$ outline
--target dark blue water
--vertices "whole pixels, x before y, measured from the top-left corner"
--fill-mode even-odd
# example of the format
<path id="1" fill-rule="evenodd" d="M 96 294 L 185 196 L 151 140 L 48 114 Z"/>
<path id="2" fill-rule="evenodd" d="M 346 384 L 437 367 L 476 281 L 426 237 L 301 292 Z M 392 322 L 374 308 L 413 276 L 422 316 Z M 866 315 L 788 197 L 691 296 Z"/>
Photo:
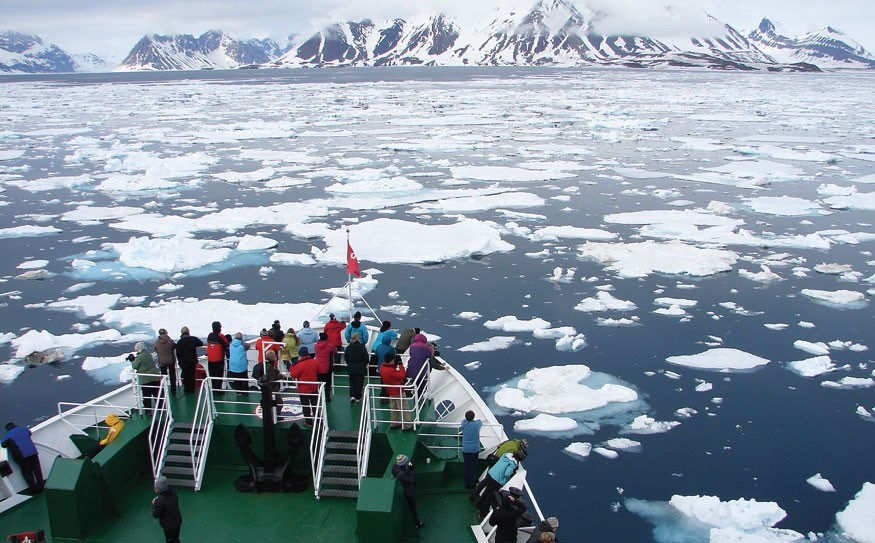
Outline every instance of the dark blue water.
<path id="1" fill-rule="evenodd" d="M 334 167 L 332 153 L 373 159 L 372 168 L 394 167 L 404 174 L 439 171 L 440 178 L 414 177 L 428 188 L 441 188 L 453 165 L 512 165 L 529 160 L 576 160 L 588 168 L 564 180 L 503 184 L 544 198 L 545 205 L 518 210 L 547 216 L 543 222 L 522 222 L 522 226 L 564 225 L 611 230 L 625 242 L 640 242 L 635 227 L 604 224 L 604 214 L 671 207 L 653 191 L 669 188 L 701 208 L 713 200 L 731 203 L 749 231 L 800 234 L 832 229 L 871 233 L 872 211 L 840 211 L 801 218 L 758 215 L 742 207 L 743 197 L 789 195 L 817 201 L 821 182 L 847 186 L 875 170 L 872 160 L 842 156 L 838 163 L 789 162 L 812 177 L 802 182 L 773 184 L 760 191 L 674 179 L 621 179 L 610 168 L 613 164 L 685 175 L 725 163 L 726 157 L 738 157 L 748 135 L 764 134 L 800 135 L 825 141 L 802 146 L 837 153 L 875 142 L 871 121 L 858 106 L 867 102 L 871 75 L 771 75 L 518 69 L 362 69 L 164 74 L 125 74 L 7 78 L 0 102 L 0 150 L 26 149 L 24 157 L 0 162 L 2 180 L 105 173 L 102 161 L 69 162 L 74 136 L 27 135 L 38 128 L 71 126 L 88 129 L 82 136 L 142 144 L 142 149 L 164 155 L 205 151 L 221 158 L 196 186 L 139 194 L 108 193 L 93 188 L 32 193 L 7 184 L 0 197 L 0 228 L 29 224 L 57 225 L 61 235 L 1 239 L 0 333 L 24 334 L 29 328 L 67 335 L 83 317 L 40 307 L 47 302 L 88 294 L 117 293 L 151 302 L 188 297 L 207 299 L 215 292 L 209 281 L 246 285 L 246 291 L 221 295 L 242 303 L 323 301 L 325 288 L 341 286 L 345 278 L 341 266 L 278 266 L 265 277 L 266 252 L 175 278 L 185 288 L 165 295 L 156 290 L 169 276 L 139 269 L 73 294 L 64 290 L 80 281 L 70 274 L 69 259 L 145 233 L 120 231 L 104 223 L 80 225 L 57 217 L 78 204 L 144 206 L 151 212 L 177 216 L 178 205 L 213 205 L 220 209 L 325 198 L 332 177 L 315 177 L 309 185 L 265 193 L 258 183 L 229 184 L 210 177 L 210 173 L 261 168 L 238 156 L 245 149 L 305 150 Z M 786 251 L 807 269 L 822 262 L 850 264 L 865 277 L 873 276 L 872 242 L 833 246 L 829 251 L 732 247 L 741 257 L 733 271 L 701 278 L 655 275 L 640 279 L 620 279 L 601 264 L 577 258 L 578 239 L 545 244 L 505 232 L 502 238 L 516 246 L 515 251 L 428 265 L 371 264 L 363 247 L 356 248 L 363 268 L 380 268 L 379 287 L 367 297 L 372 306 L 393 305 L 393 290 L 411 306 L 407 316 L 383 315 L 400 326 L 420 326 L 441 336 L 441 353 L 458 368 L 476 359 L 480 367 L 462 372 L 491 402 L 491 389 L 535 367 L 582 364 L 635 386 L 655 419 L 683 422 L 668 433 L 628 437 L 643 442 L 642 452 L 623 452 L 613 461 L 594 454 L 584 461 L 561 451 L 574 440 L 599 444 L 618 435 L 618 427 L 606 423 L 593 435 L 526 434 L 531 444 L 526 466 L 543 512 L 560 517 L 562 541 L 653 541 L 651 524 L 621 507 L 625 498 L 666 501 L 676 494 L 776 501 L 789 515 L 779 526 L 804 533 L 830 531 L 839 512 L 865 482 L 875 480 L 871 462 L 875 425 L 855 414 L 856 406 L 875 407 L 872 389 L 833 390 L 820 386 L 823 380 L 872 376 L 872 352 L 832 351 L 833 362 L 850 369 L 810 380 L 784 370 L 783 363 L 812 356 L 793 348 L 794 339 L 813 341 L 849 340 L 872 347 L 873 306 L 846 310 L 818 305 L 798 294 L 801 288 L 866 291 L 870 284 L 845 282 L 811 271 L 806 279 L 793 277 L 790 266 L 773 269 L 787 280 L 765 286 L 739 277 L 737 269 L 760 270 L 748 260 Z M 57 364 L 26 369 L 12 384 L 0 384 L 1 418 L 29 425 L 54 414 L 56 401 L 83 401 L 111 388 L 80 369 L 83 356 L 114 356 L 132 345 L 98 345 Z M 723 374 L 667 365 L 665 357 L 702 352 L 713 335 L 724 344 L 772 360 L 755 372 Z M 481 322 L 507 315 L 542 319 L 586 333 L 588 347 L 576 353 L 556 351 L 553 341 L 485 329 Z M 289 137 L 206 143 L 196 136 L 203 127 L 255 121 L 301 123 Z M 333 227 L 385 217 L 438 225 L 455 221 L 438 213 L 412 215 L 389 197 L 364 211 L 335 208 L 325 221 Z M 486 115 L 494 124 L 401 129 L 392 121 L 414 115 L 440 117 L 448 112 Z M 473 136 L 479 145 L 463 151 L 388 151 L 383 145 L 426 136 L 442 139 Z M 573 307 L 608 283 L 617 298 L 634 301 L 640 309 L 628 314 L 578 312 Z M 307 253 L 322 240 L 294 238 L 280 226 L 258 225 L 234 231 L 233 235 L 256 234 L 280 240 L 282 252 Z M 698 300 L 686 322 L 653 314 L 653 299 L 663 296 Z M 496 335 L 515 335 L 519 341 L 508 349 L 475 354 L 454 350 Z M 12 279 L 26 259 L 46 259 L 55 276 L 38 282 Z M 689 151 L 670 138 L 690 136 L 721 139 L 727 146 L 721 152 Z M 555 156 L 529 149 L 535 136 L 543 143 L 579 146 L 591 153 Z M 692 116 L 716 112 L 764 116 L 768 122 L 698 121 Z M 597 327 L 594 317 L 640 316 L 634 327 Z M 577 268 L 574 282 L 559 285 L 546 280 L 556 266 Z M 819 472 L 838 489 L 834 494 L 816 491 L 805 479 Z M 491 209 L 464 214 L 503 226 L 509 221 Z M 305 137 L 301 130 L 350 130 L 351 136 Z M 743 316 L 717 305 L 730 301 L 758 314 Z M 478 311 L 484 317 L 475 323 L 453 317 L 463 311 Z M 699 411 L 691 419 L 676 419 L 674 411 L 687 406 Z M 712 392 L 695 392 L 696 377 L 714 383 Z M 13 359 L 9 343 L 0 346 L 0 361 Z M 764 323 L 787 323 L 788 330 L 768 331 Z M 229 232 L 202 232 L 200 238 L 221 239 Z M 824 88 L 835 94 L 828 104 L 819 97 Z M 519 416 L 501 415 L 509 430 Z M 527 258 L 547 246 L 550 257 Z M 797 327 L 799 320 L 815 323 L 814 329 Z M 661 371 L 677 372 L 681 379 L 668 379 Z M 267 314 L 252 333 L 274 318 Z M 492 184 L 474 181 L 468 189 Z M 37 224 L 33 215 L 50 216 Z"/>

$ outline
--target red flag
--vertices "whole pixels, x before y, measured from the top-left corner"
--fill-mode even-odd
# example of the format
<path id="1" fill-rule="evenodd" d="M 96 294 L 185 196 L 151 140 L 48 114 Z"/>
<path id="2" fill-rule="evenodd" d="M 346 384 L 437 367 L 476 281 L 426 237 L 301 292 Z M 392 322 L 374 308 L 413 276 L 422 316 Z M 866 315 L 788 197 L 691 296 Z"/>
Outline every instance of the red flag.
<path id="1" fill-rule="evenodd" d="M 357 277 L 361 277 L 360 267 L 356 255 L 348 240 L 347 249 L 347 270 L 348 274 L 353 274 Z"/>

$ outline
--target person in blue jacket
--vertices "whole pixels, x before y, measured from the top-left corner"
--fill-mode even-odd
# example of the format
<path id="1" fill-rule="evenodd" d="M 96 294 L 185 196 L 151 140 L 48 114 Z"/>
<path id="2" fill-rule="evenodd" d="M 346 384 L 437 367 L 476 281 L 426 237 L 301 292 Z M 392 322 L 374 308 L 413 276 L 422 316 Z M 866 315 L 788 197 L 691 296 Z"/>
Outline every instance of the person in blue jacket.
<path id="1" fill-rule="evenodd" d="M 468 489 L 473 489 L 477 481 L 477 463 L 480 450 L 480 430 L 482 426 L 482 420 L 476 419 L 474 411 L 468 410 L 465 414 L 465 420 L 461 421 L 460 429 L 462 437 L 461 442 L 461 447 L 464 463 L 464 469 L 465 487 Z"/>
<path id="2" fill-rule="evenodd" d="M 361 313 L 357 311 L 353 316 L 352 321 L 347 326 L 344 331 L 344 337 L 347 343 L 350 343 L 352 333 L 359 333 L 361 343 L 366 346 L 368 345 L 369 334 L 367 329 L 361 322 Z"/>
<path id="3" fill-rule="evenodd" d="M 517 456 L 513 453 L 507 453 L 500 458 L 489 470 L 485 479 L 485 488 L 477 500 L 476 505 L 479 514 L 481 518 L 485 517 L 489 510 L 496 500 L 497 493 L 511 478 L 517 470 L 518 466 Z"/>
<path id="4" fill-rule="evenodd" d="M 310 321 L 304 321 L 302 327 L 297 334 L 300 341 L 300 346 L 306 347 L 309 353 L 314 353 L 315 344 L 319 338 L 317 332 L 310 327 Z"/>
<path id="5" fill-rule="evenodd" d="M 30 493 L 38 493 L 42 491 L 44 486 L 44 481 L 37 449 L 31 437 L 30 429 L 20 427 L 11 422 L 6 425 L 6 432 L 0 439 L 0 446 L 9 449 L 10 455 L 20 467 L 23 476 L 28 485 Z"/>
<path id="6" fill-rule="evenodd" d="M 246 351 L 250 348 L 248 344 L 242 341 L 242 332 L 237 332 L 231 342 L 229 350 L 228 378 L 246 379 L 248 375 L 248 361 Z M 232 388 L 238 391 L 239 396 L 243 391 L 248 389 L 248 383 L 245 381 L 231 381 Z"/>

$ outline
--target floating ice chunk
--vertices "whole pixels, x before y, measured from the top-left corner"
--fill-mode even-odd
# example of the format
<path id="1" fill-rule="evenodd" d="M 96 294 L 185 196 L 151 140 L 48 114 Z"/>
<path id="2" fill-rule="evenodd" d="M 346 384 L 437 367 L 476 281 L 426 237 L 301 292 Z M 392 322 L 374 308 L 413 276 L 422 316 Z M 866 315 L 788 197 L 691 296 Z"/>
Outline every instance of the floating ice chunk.
<path id="1" fill-rule="evenodd" d="M 495 402 L 500 406 L 526 413 L 534 411 L 551 414 L 559 414 L 594 410 L 612 403 L 624 403 L 633 402 L 638 399 L 638 393 L 632 389 L 616 383 L 606 383 L 594 389 L 585 383 L 593 374 L 586 365 L 569 365 L 534 369 L 527 372 L 515 387 L 504 387 L 495 394 Z"/>
<path id="2" fill-rule="evenodd" d="M 573 281 L 576 270 L 573 268 L 569 268 L 566 273 L 563 274 L 563 267 L 557 267 L 553 269 L 553 274 L 549 278 L 549 280 L 558 283 L 569 283 Z"/>
<path id="3" fill-rule="evenodd" d="M 801 321 L 796 325 L 803 328 L 807 328 L 811 329 L 816 327 L 815 324 L 807 321 Z"/>
<path id="4" fill-rule="evenodd" d="M 495 320 L 485 321 L 484 326 L 490 329 L 513 333 L 526 332 L 533 332 L 536 330 L 549 328 L 551 326 L 549 322 L 539 318 L 534 318 L 527 321 L 520 320 L 515 316 L 504 316 Z"/>
<path id="5" fill-rule="evenodd" d="M 858 193 L 847 196 L 835 196 L 824 199 L 824 202 L 834 209 L 869 210 L 875 210 L 875 192 L 869 193 Z"/>
<path id="6" fill-rule="evenodd" d="M 614 438 L 606 441 L 606 446 L 612 449 L 617 450 L 624 450 L 633 449 L 641 447 L 641 443 L 637 441 L 626 438 Z"/>
<path id="7" fill-rule="evenodd" d="M 588 242 L 578 248 L 582 258 L 595 260 L 605 265 L 622 277 L 639 278 L 655 273 L 676 274 L 685 274 L 693 276 L 706 276 L 731 270 L 738 258 L 737 253 L 728 250 L 714 249 L 704 249 L 678 242 L 658 243 L 651 241 L 640 243 L 619 243 L 613 244 Z"/>
<path id="8" fill-rule="evenodd" d="M 121 338 L 121 333 L 116 330 L 105 330 L 84 334 L 69 334 L 56 336 L 45 330 L 40 332 L 31 329 L 27 333 L 11 341 L 12 347 L 16 349 L 15 359 L 23 359 L 33 352 L 55 349 L 62 349 L 68 357 L 80 349 L 94 345 L 117 341 Z"/>
<path id="9" fill-rule="evenodd" d="M 778 181 L 796 181 L 805 179 L 804 170 L 798 167 L 782 163 L 764 160 L 742 160 L 733 162 L 714 168 L 702 168 L 706 171 L 717 173 L 737 181 L 740 186 L 759 186 Z"/>
<path id="10" fill-rule="evenodd" d="M 61 214 L 61 219 L 65 221 L 81 223 L 87 223 L 95 221 L 99 221 L 112 220 L 141 214 L 145 211 L 140 207 L 121 206 L 105 207 L 78 206 L 76 209 Z"/>
<path id="11" fill-rule="evenodd" d="M 875 524 L 872 520 L 875 509 L 875 484 L 866 481 L 861 489 L 849 503 L 847 507 L 836 515 L 837 524 L 846 536 L 860 543 L 875 543 Z"/>
<path id="12" fill-rule="evenodd" d="M 464 311 L 454 316 L 457 318 L 473 321 L 480 319 L 482 316 L 479 312 Z"/>
<path id="13" fill-rule="evenodd" d="M 575 430 L 577 427 L 577 423 L 574 419 L 566 417 L 558 417 L 542 413 L 531 419 L 518 420 L 514 424 L 514 430 L 521 432 L 529 431 L 546 432 L 563 432 Z"/>
<path id="14" fill-rule="evenodd" d="M 19 226 L 6 228 L 0 228 L 0 239 L 26 237 L 36 237 L 56 234 L 64 231 L 55 227 L 47 226 L 23 225 Z"/>
<path id="15" fill-rule="evenodd" d="M 677 409 L 674 413 L 677 417 L 684 418 L 690 418 L 699 412 L 693 408 L 686 407 Z"/>
<path id="16" fill-rule="evenodd" d="M 589 312 L 618 311 L 632 311 L 638 308 L 633 302 L 619 299 L 615 297 L 608 292 L 603 291 L 599 291 L 595 297 L 585 298 L 573 308 L 578 311 Z"/>
<path id="17" fill-rule="evenodd" d="M 765 283 L 782 280 L 782 278 L 777 274 L 771 271 L 769 267 L 764 264 L 760 266 L 762 272 L 753 272 L 743 269 L 739 269 L 739 275 L 744 278 L 759 282 Z"/>
<path id="18" fill-rule="evenodd" d="M 608 459 L 615 459 L 619 457 L 619 454 L 615 451 L 602 447 L 594 447 L 592 451 Z"/>
<path id="19" fill-rule="evenodd" d="M 810 342 L 803 340 L 796 340 L 794 343 L 794 347 L 814 355 L 829 355 L 829 348 L 824 342 Z"/>
<path id="20" fill-rule="evenodd" d="M 277 241 L 270 238 L 259 236 L 245 235 L 237 244 L 236 250 L 241 251 L 262 251 L 276 247 L 279 243 Z"/>
<path id="21" fill-rule="evenodd" d="M 777 197 L 759 197 L 747 199 L 747 206 L 757 213 L 779 216 L 803 216 L 821 213 L 825 213 L 816 202 L 794 197 L 784 195 Z"/>
<path id="22" fill-rule="evenodd" d="M 592 445 L 587 442 L 573 442 L 567 446 L 564 450 L 569 453 L 583 458 L 587 458 L 590 454 L 592 450 Z"/>
<path id="23" fill-rule="evenodd" d="M 858 308 L 865 305 L 865 295 L 859 292 L 846 290 L 831 291 L 808 289 L 804 289 L 799 292 L 804 296 L 814 301 L 828 306 L 839 307 Z"/>
<path id="24" fill-rule="evenodd" d="M 316 261 L 311 255 L 307 254 L 279 253 L 272 253 L 270 256 L 270 262 L 272 263 L 286 265 L 309 266 L 315 265 Z"/>
<path id="25" fill-rule="evenodd" d="M 16 267 L 17 269 L 28 270 L 40 269 L 43 268 L 49 264 L 49 260 L 32 260 L 23 262 Z"/>
<path id="26" fill-rule="evenodd" d="M 461 179 L 470 179 L 482 181 L 526 182 L 537 181 L 557 180 L 575 177 L 575 174 L 556 170 L 534 170 L 503 166 L 460 166 L 451 168 L 451 174 L 455 177 Z"/>
<path id="27" fill-rule="evenodd" d="M 350 226 L 352 243 L 356 250 L 359 259 L 377 263 L 408 263 L 425 264 L 513 250 L 514 246 L 501 240 L 499 233 L 486 223 L 473 219 L 464 219 L 457 223 L 445 225 L 429 225 L 392 219 L 383 218 Z M 328 247 L 324 252 L 320 251 L 316 256 L 320 262 L 337 264 L 346 262 L 347 237 L 345 230 L 336 230 L 325 234 L 325 241 Z"/>
<path id="28" fill-rule="evenodd" d="M 532 332 L 534 336 L 539 339 L 560 339 L 567 336 L 577 334 L 575 327 L 565 326 L 566 327 L 548 328 L 537 329 Z"/>
<path id="29" fill-rule="evenodd" d="M 611 232 L 605 230 L 574 227 L 570 226 L 548 226 L 537 230 L 532 234 L 532 239 L 536 241 L 556 241 L 560 239 L 578 239 L 600 241 L 606 241 L 616 239 L 617 235 Z"/>
<path id="30" fill-rule="evenodd" d="M 712 390 L 713 388 L 713 384 L 709 382 L 703 381 L 702 381 L 695 387 L 695 391 L 698 392 L 708 392 Z"/>
<path id="31" fill-rule="evenodd" d="M 725 502 L 714 496 L 681 496 L 675 495 L 670 499 L 669 503 L 682 514 L 695 519 L 705 524 L 716 527 L 732 528 L 743 531 L 748 531 L 763 528 L 772 527 L 786 517 L 786 512 L 774 502 L 758 502 L 754 500 L 739 499 Z"/>
<path id="32" fill-rule="evenodd" d="M 516 342 L 516 338 L 513 336 L 494 336 L 485 341 L 473 343 L 459 348 L 458 351 L 463 352 L 484 352 L 502 350 L 507 349 Z"/>
<path id="33" fill-rule="evenodd" d="M 108 245 L 118 253 L 120 263 L 132 268 L 144 268 L 163 273 L 170 273 L 195 270 L 207 265 L 222 262 L 230 256 L 231 250 L 227 248 L 211 248 L 212 241 L 197 240 L 183 236 L 177 236 L 168 239 L 164 238 L 157 239 L 146 237 L 131 237 L 127 243 L 114 243 Z"/>
<path id="34" fill-rule="evenodd" d="M 811 485 L 822 492 L 836 492 L 836 490 L 830 482 L 830 481 L 822 477 L 821 473 L 818 473 L 805 480 Z"/>
<path id="35" fill-rule="evenodd" d="M 818 356 L 811 358 L 787 363 L 787 369 L 804 377 L 815 377 L 830 372 L 835 371 L 836 367 L 829 356 Z"/>
<path id="36" fill-rule="evenodd" d="M 21 157 L 25 154 L 25 150 L 21 149 L 14 149 L 10 150 L 4 150 L 0 151 L 0 161 L 9 161 L 17 159 Z"/>
<path id="37" fill-rule="evenodd" d="M 689 315 L 684 309 L 677 305 L 673 305 L 666 308 L 659 308 L 653 311 L 654 314 L 673 317 L 684 317 Z"/>
<path id="38" fill-rule="evenodd" d="M 782 330 L 783 330 L 789 327 L 789 324 L 783 323 L 768 323 L 763 325 L 768 329 L 777 331 Z"/>
<path id="39" fill-rule="evenodd" d="M 20 180 L 6 181 L 5 184 L 12 186 L 31 192 L 40 192 L 63 189 L 73 189 L 87 185 L 93 181 L 88 175 L 82 175 L 80 176 L 66 176 L 52 177 L 29 180 Z"/>
<path id="40" fill-rule="evenodd" d="M 675 421 L 657 421 L 647 415 L 640 415 L 622 429 L 620 433 L 629 434 L 649 434 L 664 433 L 669 431 L 682 423 Z"/>
<path id="41" fill-rule="evenodd" d="M 8 384 L 14 382 L 18 377 L 25 370 L 25 366 L 21 365 L 6 363 L 0 364 L 0 383 Z"/>
<path id="42" fill-rule="evenodd" d="M 854 271 L 851 265 L 832 263 L 831 264 L 823 263 L 814 266 L 814 270 L 819 273 L 831 275 L 839 275 Z"/>
<path id="43" fill-rule="evenodd" d="M 850 389 L 869 388 L 875 385 L 875 379 L 871 378 L 844 377 L 838 381 L 825 381 L 821 383 L 822 387 L 835 389 Z"/>
<path id="44" fill-rule="evenodd" d="M 270 166 L 253 171 L 247 172 L 232 172 L 216 173 L 212 176 L 230 183 L 241 183 L 261 181 L 270 179 L 276 175 L 276 170 Z"/>
<path id="45" fill-rule="evenodd" d="M 610 318 L 606 318 L 600 317 L 596 319 L 597 325 L 602 326 L 629 327 L 638 325 L 640 318 L 636 316 L 629 318 L 622 318 L 618 319 Z"/>
<path id="46" fill-rule="evenodd" d="M 561 352 L 576 352 L 581 350 L 587 346 L 585 334 L 577 334 L 575 335 L 566 335 L 556 340 L 556 349 Z"/>
<path id="47" fill-rule="evenodd" d="M 384 305 L 380 307 L 381 310 L 398 315 L 405 315 L 409 314 L 410 309 L 410 305 L 398 304 L 393 305 Z"/>
<path id="48" fill-rule="evenodd" d="M 695 300 L 685 299 L 666 297 L 655 298 L 653 304 L 664 307 L 669 307 L 676 306 L 680 308 L 691 308 L 696 306 L 698 302 Z"/>
<path id="49" fill-rule="evenodd" d="M 372 194 L 379 193 L 410 192 L 417 191 L 423 188 L 422 184 L 402 176 L 397 176 L 389 178 L 383 178 L 376 180 L 366 180 L 348 183 L 337 183 L 325 187 L 324 191 L 340 194 Z"/>
<path id="50" fill-rule="evenodd" d="M 122 298 L 121 294 L 107 294 L 81 296 L 74 299 L 57 301 L 49 303 L 46 307 L 59 310 L 75 312 L 85 316 L 92 317 L 103 315 L 117 305 Z"/>
<path id="51" fill-rule="evenodd" d="M 769 363 L 769 360 L 737 349 L 727 348 L 717 348 L 693 355 L 684 355 L 667 357 L 666 361 L 672 364 L 693 368 L 723 371 L 736 371 L 751 370 Z"/>
<path id="52" fill-rule="evenodd" d="M 700 211 L 686 210 L 649 210 L 611 214 L 605 215 L 604 220 L 610 224 L 640 225 L 661 224 L 680 224 L 698 226 L 719 226 L 736 227 L 744 224 L 743 220 L 721 216 L 711 213 L 704 213 Z"/>
<path id="53" fill-rule="evenodd" d="M 850 196 L 856 193 L 857 189 L 854 187 L 844 187 L 833 184 L 821 184 L 817 189 L 818 194 L 825 197 L 836 196 Z"/>
<path id="54" fill-rule="evenodd" d="M 619 175 L 626 178 L 635 179 L 652 179 L 670 177 L 671 174 L 640 169 L 623 167 L 613 167 L 612 169 Z"/>

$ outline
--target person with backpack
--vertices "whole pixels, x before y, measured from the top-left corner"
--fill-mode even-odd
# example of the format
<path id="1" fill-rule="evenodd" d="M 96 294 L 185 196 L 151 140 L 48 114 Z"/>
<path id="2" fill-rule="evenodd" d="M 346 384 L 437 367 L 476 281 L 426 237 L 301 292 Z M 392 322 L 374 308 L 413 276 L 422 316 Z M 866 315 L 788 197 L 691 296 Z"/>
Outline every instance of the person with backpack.
<path id="1" fill-rule="evenodd" d="M 519 518 L 526 512 L 528 505 L 520 499 L 522 493 L 520 489 L 515 487 L 510 487 L 506 493 L 502 490 L 500 506 L 494 510 L 489 520 L 489 524 L 497 527 L 494 541 L 497 543 L 517 543 L 517 538 Z"/>
<path id="2" fill-rule="evenodd" d="M 175 346 L 177 360 L 181 370 L 184 393 L 194 393 L 196 382 L 196 369 L 198 365 L 198 353 L 197 349 L 205 345 L 200 338 L 190 335 L 190 329 L 186 326 L 181 327 L 181 335 Z"/>
<path id="3" fill-rule="evenodd" d="M 226 360 L 229 356 L 230 340 L 225 336 L 221 334 L 222 326 L 219 321 L 212 322 L 212 331 L 207 338 L 207 350 L 208 372 L 213 381 L 212 389 L 216 392 L 221 392 L 223 387 L 223 380 L 226 364 Z"/>
<path id="4" fill-rule="evenodd" d="M 518 458 L 515 453 L 506 453 L 489 469 L 485 478 L 477 488 L 483 488 L 483 492 L 477 499 L 475 505 L 481 518 L 485 517 L 491 507 L 494 503 L 496 494 L 511 478 L 516 472 L 518 468 Z"/>

